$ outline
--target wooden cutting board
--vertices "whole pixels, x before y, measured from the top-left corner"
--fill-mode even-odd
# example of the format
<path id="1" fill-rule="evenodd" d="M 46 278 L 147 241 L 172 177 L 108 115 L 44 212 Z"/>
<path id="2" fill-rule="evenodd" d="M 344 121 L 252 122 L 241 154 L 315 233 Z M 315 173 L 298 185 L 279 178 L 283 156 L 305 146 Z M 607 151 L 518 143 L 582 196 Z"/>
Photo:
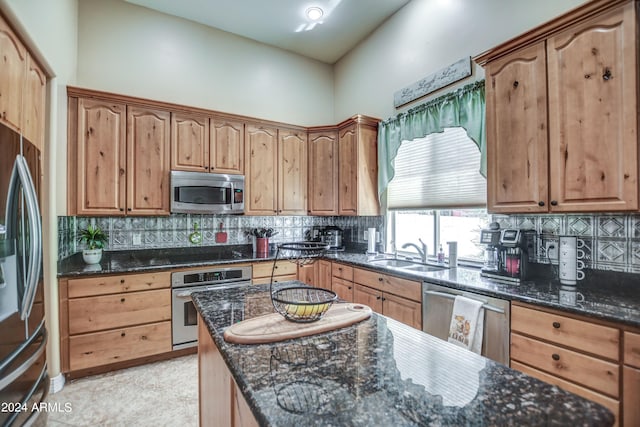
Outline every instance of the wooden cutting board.
<path id="1" fill-rule="evenodd" d="M 332 305 L 320 320 L 309 323 L 298 323 L 286 320 L 281 314 L 273 313 L 242 321 L 231 326 L 224 333 L 225 341 L 238 344 L 258 344 L 276 342 L 294 338 L 298 338 L 325 332 L 345 327 L 366 319 L 371 316 L 371 309 L 367 306 L 361 304 L 345 303 L 340 303 Z"/>

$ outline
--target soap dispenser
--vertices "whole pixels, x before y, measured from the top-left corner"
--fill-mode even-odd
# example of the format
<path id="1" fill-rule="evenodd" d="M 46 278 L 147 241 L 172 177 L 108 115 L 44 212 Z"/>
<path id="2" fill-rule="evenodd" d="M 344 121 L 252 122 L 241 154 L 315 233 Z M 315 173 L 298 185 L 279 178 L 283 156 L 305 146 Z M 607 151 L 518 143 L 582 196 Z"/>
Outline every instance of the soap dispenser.
<path id="1" fill-rule="evenodd" d="M 442 245 L 440 245 L 439 250 L 437 254 L 437 260 L 438 264 L 444 265 L 445 256 L 444 253 Z"/>

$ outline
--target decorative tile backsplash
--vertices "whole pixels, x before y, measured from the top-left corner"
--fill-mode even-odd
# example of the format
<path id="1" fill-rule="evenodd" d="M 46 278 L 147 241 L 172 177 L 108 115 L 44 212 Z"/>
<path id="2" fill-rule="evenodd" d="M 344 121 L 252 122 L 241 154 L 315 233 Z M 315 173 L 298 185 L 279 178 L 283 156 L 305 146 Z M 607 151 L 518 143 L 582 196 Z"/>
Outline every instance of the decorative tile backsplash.
<path id="1" fill-rule="evenodd" d="M 157 248 L 203 246 L 222 245 L 215 242 L 215 235 L 221 224 L 228 237 L 226 245 L 251 244 L 251 238 L 247 235 L 247 231 L 256 228 L 272 228 L 278 233 L 269 240 L 274 243 L 307 240 L 314 226 L 336 225 L 345 230 L 344 239 L 346 243 L 364 243 L 364 231 L 371 226 L 381 230 L 384 225 L 383 216 L 355 217 L 266 216 L 205 215 L 173 214 L 167 217 L 58 217 L 59 259 L 63 259 L 85 248 L 77 239 L 80 230 L 91 224 L 99 225 L 110 238 L 105 250 L 131 250 Z M 193 232 L 196 223 L 202 236 L 202 242 L 196 245 L 189 242 L 189 235 Z"/>
<path id="2" fill-rule="evenodd" d="M 586 214 L 582 215 L 574 214 L 562 215 L 493 215 L 493 220 L 499 222 L 502 228 L 511 227 L 534 229 L 542 239 L 538 239 L 537 256 L 537 261 L 541 263 L 549 263 L 545 249 L 545 242 L 552 241 L 557 244 L 559 235 L 574 235 L 579 237 L 584 243 L 585 256 L 584 260 L 587 268 L 625 272 L 640 273 L 640 215 L 634 214 Z"/>

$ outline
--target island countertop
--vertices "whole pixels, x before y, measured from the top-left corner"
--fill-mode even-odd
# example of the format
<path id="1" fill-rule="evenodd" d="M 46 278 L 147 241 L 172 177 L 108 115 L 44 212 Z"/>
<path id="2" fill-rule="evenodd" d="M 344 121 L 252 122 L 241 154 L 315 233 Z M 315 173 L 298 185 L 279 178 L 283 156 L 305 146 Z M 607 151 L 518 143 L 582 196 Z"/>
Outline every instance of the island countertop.
<path id="1" fill-rule="evenodd" d="M 192 293 L 193 301 L 235 381 L 260 425 L 267 426 L 311 425 L 334 426 L 356 426 L 391 425 L 395 426 L 438 425 L 448 426 L 541 425 L 607 426 L 613 424 L 613 415 L 601 406 L 388 318 L 374 313 L 370 319 L 348 327 L 308 337 L 268 344 L 252 345 L 231 344 L 224 341 L 223 332 L 234 322 L 273 312 L 267 285 L 255 285 L 237 288 Z M 203 399 L 215 400 L 217 396 L 199 396 Z"/>

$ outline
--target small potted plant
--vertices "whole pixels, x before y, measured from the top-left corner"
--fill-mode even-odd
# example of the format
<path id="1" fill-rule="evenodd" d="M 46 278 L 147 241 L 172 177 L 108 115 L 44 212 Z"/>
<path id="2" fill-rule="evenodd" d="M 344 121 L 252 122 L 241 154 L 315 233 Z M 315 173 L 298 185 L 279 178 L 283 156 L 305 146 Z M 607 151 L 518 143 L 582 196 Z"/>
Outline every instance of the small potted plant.
<path id="1" fill-rule="evenodd" d="M 104 245 L 108 240 L 106 234 L 97 226 L 88 225 L 86 229 L 81 230 L 79 240 L 80 243 L 86 243 L 87 247 L 83 251 L 83 260 L 88 264 L 98 264 L 101 259 Z"/>

